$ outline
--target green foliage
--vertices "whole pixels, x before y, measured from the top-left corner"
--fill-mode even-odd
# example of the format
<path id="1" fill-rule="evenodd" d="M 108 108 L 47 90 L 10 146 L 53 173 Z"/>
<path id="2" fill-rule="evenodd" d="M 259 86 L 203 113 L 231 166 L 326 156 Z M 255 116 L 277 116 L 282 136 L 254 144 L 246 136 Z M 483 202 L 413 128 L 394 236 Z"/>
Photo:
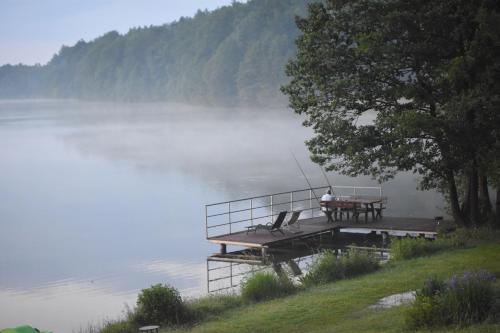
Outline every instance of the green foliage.
<path id="1" fill-rule="evenodd" d="M 241 307 L 216 319 L 196 326 L 188 332 L 212 332 L 222 333 L 245 332 L 273 332 L 278 333 L 301 332 L 377 332 L 400 333 L 406 331 L 404 317 L 407 305 L 384 310 L 372 310 L 366 309 L 381 298 L 406 291 L 420 288 L 427 277 L 435 275 L 444 277 L 468 270 L 487 269 L 500 276 L 500 243 L 496 242 L 456 251 L 444 251 L 436 255 L 415 260 L 399 261 L 383 267 L 375 274 L 369 274 L 353 279 L 339 281 L 316 288 L 306 289 L 292 297 L 282 300 Z M 458 330 L 453 327 L 434 330 L 422 330 L 418 332 L 452 332 L 456 333 L 499 332 L 500 324 L 487 322 Z"/>
<path id="2" fill-rule="evenodd" d="M 406 306 L 394 308 L 382 311 L 366 309 L 380 298 L 405 291 L 420 289 L 428 276 L 447 276 L 468 270 L 487 269 L 500 276 L 500 244 L 487 241 L 472 248 L 468 248 L 458 251 L 444 251 L 434 256 L 415 260 L 398 261 L 383 267 L 375 274 L 368 274 L 355 279 L 349 279 L 325 285 L 318 289 L 305 289 L 291 298 L 281 301 L 276 301 L 253 306 L 247 303 L 231 311 L 224 311 L 214 317 L 209 316 L 202 322 L 197 321 L 193 327 L 189 326 L 178 328 L 162 328 L 162 332 L 300 332 L 331 332 L 404 332 Z M 498 313 L 496 321 L 488 320 L 481 324 L 459 329 L 453 327 L 436 330 L 440 332 L 498 332 L 500 327 L 500 297 L 492 307 L 491 314 Z M 213 301 L 219 304 L 218 298 L 210 298 L 206 301 L 201 299 L 201 303 L 207 304 Z M 222 303 L 231 303 L 231 300 L 223 300 Z M 332 315 L 334 309 L 340 310 Z M 77 332 L 97 332 L 97 331 L 81 331 Z M 361 308 L 362 315 L 358 316 Z M 186 305 L 190 306 L 191 300 Z"/>
<path id="3" fill-rule="evenodd" d="M 331 251 L 324 251 L 318 255 L 308 269 L 307 273 L 301 280 L 302 284 L 306 287 L 319 284 L 323 284 L 334 281 L 349 278 L 374 271 L 379 268 L 379 263 L 377 259 L 365 251 L 350 250 L 347 254 L 339 258 Z"/>
<path id="4" fill-rule="evenodd" d="M 306 274 L 301 280 L 302 284 L 305 286 L 309 286 L 317 284 L 322 284 L 337 280 L 344 278 L 343 267 L 339 264 L 339 260 L 337 259 L 335 254 L 331 251 L 324 251 L 317 256 L 312 263 L 308 270 Z"/>
<path id="5" fill-rule="evenodd" d="M 407 237 L 400 239 L 395 239 L 391 240 L 390 249 L 391 260 L 402 260 L 409 259 L 421 256 L 429 255 L 444 249 L 452 246 L 445 241 L 438 241 L 430 240 L 423 238 L 418 238 Z"/>
<path id="6" fill-rule="evenodd" d="M 101 323 L 97 324 L 88 324 L 87 326 L 78 328 L 77 330 L 73 330 L 74 333 L 137 333 L 138 329 L 137 325 L 133 321 L 131 315 L 133 314 L 127 309 L 127 314 L 124 319 L 110 320 L 105 320 Z"/>
<path id="7" fill-rule="evenodd" d="M 432 297 L 443 292 L 445 290 L 446 286 L 445 282 L 435 276 L 425 280 L 423 287 L 417 293 L 417 294 L 420 298 L 423 297 Z"/>
<path id="8" fill-rule="evenodd" d="M 307 0 L 252 0 L 245 3 L 235 2 L 210 12 L 201 10 L 192 18 L 182 18 L 175 22 L 159 26 L 134 28 L 124 35 L 112 31 L 90 42 L 81 41 L 70 47 L 63 46 L 46 66 L 0 66 L 0 97 L 46 97 L 130 101 L 177 101 L 218 104 L 254 104 L 284 103 L 279 88 L 286 80 L 283 68 L 295 51 L 294 39 L 297 35 L 297 29 L 294 23 L 294 16 L 305 12 Z"/>
<path id="9" fill-rule="evenodd" d="M 99 333 L 136 333 L 137 331 L 137 327 L 136 327 L 128 320 L 119 320 L 117 321 L 109 321 L 105 323 L 103 327 L 99 330 Z"/>
<path id="10" fill-rule="evenodd" d="M 137 308 L 135 316 L 135 320 L 140 324 L 147 324 L 156 325 L 160 324 L 171 325 L 181 324 L 186 319 L 186 310 L 179 292 L 174 288 L 167 285 L 157 284 L 145 289 L 144 289 L 139 293 L 137 301 Z"/>
<path id="11" fill-rule="evenodd" d="M 437 3 L 420 0 L 369 1 L 365 0 L 342 1 L 327 0 L 311 3 L 307 17 L 298 19 L 297 24 L 301 32 L 297 42 L 297 56 L 287 65 L 287 73 L 292 79 L 282 90 L 289 98 L 290 106 L 298 113 L 306 117 L 304 124 L 313 128 L 316 135 L 306 143 L 315 162 L 327 165 L 327 170 L 334 170 L 352 176 L 370 174 L 382 181 L 392 178 L 399 171 L 412 171 L 420 176 L 422 189 L 436 188 L 448 193 L 454 218 L 460 223 L 478 224 L 478 170 L 498 170 L 498 156 L 500 152 L 500 100 L 497 95 L 500 88 L 500 33 L 500 5 L 489 0 L 473 1 L 444 0 Z M 472 180 L 470 196 L 457 192 L 456 175 L 465 175 Z M 458 198 L 468 198 L 471 212 L 463 212 Z M 357 121 L 363 116 L 374 121 Z"/>
<path id="12" fill-rule="evenodd" d="M 410 329 L 415 329 L 425 327 L 432 327 L 439 326 L 439 319 L 436 315 L 436 305 L 434 299 L 430 297 L 422 296 L 417 298 L 411 306 L 406 313 L 406 326 Z"/>
<path id="13" fill-rule="evenodd" d="M 369 252 L 360 250 L 349 250 L 347 254 L 341 258 L 341 262 L 344 267 L 344 272 L 345 278 L 351 278 L 363 274 L 370 273 L 380 268 L 379 260 Z"/>
<path id="14" fill-rule="evenodd" d="M 225 312 L 242 306 L 243 302 L 241 297 L 237 295 L 209 295 L 209 296 L 193 299 L 186 302 L 186 307 L 189 313 L 191 321 L 198 322 L 205 320 L 212 317 L 220 315 Z"/>
<path id="15" fill-rule="evenodd" d="M 460 326 L 465 326 L 481 322 L 494 315 L 497 310 L 494 306 L 497 301 L 495 291 L 493 284 L 495 277 L 491 274 L 485 271 L 479 271 L 477 272 L 468 272 L 458 276 L 454 276 L 446 281 L 440 281 L 434 278 L 430 281 L 426 281 L 423 288 L 417 294 L 416 300 L 407 311 L 406 316 L 406 324 L 409 329 L 429 328 L 449 325 Z"/>
<path id="16" fill-rule="evenodd" d="M 489 227 L 481 227 L 479 228 L 458 228 L 453 232 L 441 235 L 438 239 L 441 238 L 445 241 L 449 242 L 451 246 L 458 248 L 461 247 L 472 246 L 476 245 L 481 242 L 488 241 L 494 241 L 499 239 L 500 235 L 500 230 L 493 229 Z"/>
<path id="17" fill-rule="evenodd" d="M 243 300 L 257 302 L 287 295 L 295 291 L 295 288 L 292 282 L 286 277 L 278 277 L 274 274 L 265 272 L 257 272 L 244 281 L 241 285 L 241 296 Z"/>
<path id="18" fill-rule="evenodd" d="M 0 98 L 34 98 L 43 96 L 45 74 L 45 70 L 41 65 L 27 66 L 18 64 L 14 66 L 10 65 L 5 65 L 0 67 Z"/>
<path id="19" fill-rule="evenodd" d="M 479 228 L 458 228 L 452 232 L 444 234 L 439 234 L 436 240 L 430 240 L 422 238 L 418 238 L 406 237 L 401 239 L 391 238 L 390 248 L 391 260 L 404 260 L 432 254 L 446 249 L 457 248 L 462 248 L 476 245 L 485 241 L 493 241 L 499 239 L 500 235 L 500 231 L 492 229 L 488 227 L 483 227 Z"/>

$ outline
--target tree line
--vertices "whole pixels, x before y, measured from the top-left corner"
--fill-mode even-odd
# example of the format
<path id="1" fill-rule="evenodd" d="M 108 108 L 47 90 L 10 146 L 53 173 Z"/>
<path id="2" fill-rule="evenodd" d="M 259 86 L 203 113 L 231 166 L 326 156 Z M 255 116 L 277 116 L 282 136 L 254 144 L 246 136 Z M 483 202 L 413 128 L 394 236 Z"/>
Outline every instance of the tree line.
<path id="1" fill-rule="evenodd" d="M 198 11 L 193 18 L 182 18 L 175 22 L 166 25 L 134 28 L 124 35 L 111 31 L 89 42 L 81 40 L 71 47 L 65 46 L 44 66 L 7 65 L 0 67 L 0 98 L 23 98 L 38 97 L 125 101 L 171 101 L 218 105 L 254 105 L 283 104 L 285 100 L 278 87 L 286 81 L 284 69 L 286 63 L 295 53 L 295 41 L 298 31 L 294 23 L 294 17 L 305 13 L 307 0 L 252 0 L 245 3 L 234 2 L 230 5 L 211 11 Z"/>

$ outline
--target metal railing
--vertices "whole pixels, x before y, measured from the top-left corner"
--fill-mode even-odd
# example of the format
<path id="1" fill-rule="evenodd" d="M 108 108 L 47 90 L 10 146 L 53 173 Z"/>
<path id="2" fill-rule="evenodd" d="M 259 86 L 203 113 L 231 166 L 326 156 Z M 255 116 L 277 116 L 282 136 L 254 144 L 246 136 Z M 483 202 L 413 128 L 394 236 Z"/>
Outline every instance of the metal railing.
<path id="1" fill-rule="evenodd" d="M 319 187 L 290 191 L 228 201 L 210 204 L 205 205 L 205 218 L 206 238 L 224 234 L 231 234 L 245 229 L 244 227 L 251 225 L 271 223 L 276 215 L 285 210 L 291 212 L 298 210 L 304 211 L 300 218 L 319 216 L 321 209 L 319 202 L 322 195 L 329 186 Z M 331 186 L 337 197 L 374 197 L 372 196 L 382 197 L 382 187 L 337 186 Z"/>
<path id="2" fill-rule="evenodd" d="M 226 262 L 219 260 L 212 260 L 208 258 L 206 264 L 207 272 L 207 292 L 210 294 L 235 291 L 236 289 L 240 287 L 242 281 L 246 278 L 257 272 L 264 271 L 269 271 L 273 270 L 273 264 L 254 264 L 231 262 Z M 301 270 L 305 270 L 307 266 L 312 260 L 315 254 L 309 254 L 304 256 L 292 259 L 300 268 Z M 276 262 L 280 265 L 285 262 Z"/>
<path id="3" fill-rule="evenodd" d="M 234 289 L 239 287 L 242 279 L 258 271 L 269 269 L 269 266 L 263 265 L 253 265 L 241 263 L 229 262 L 225 265 L 220 261 L 213 261 L 208 258 L 207 261 L 207 293 L 213 293 L 220 292 Z M 220 264 L 217 266 L 212 268 L 211 263 Z"/>

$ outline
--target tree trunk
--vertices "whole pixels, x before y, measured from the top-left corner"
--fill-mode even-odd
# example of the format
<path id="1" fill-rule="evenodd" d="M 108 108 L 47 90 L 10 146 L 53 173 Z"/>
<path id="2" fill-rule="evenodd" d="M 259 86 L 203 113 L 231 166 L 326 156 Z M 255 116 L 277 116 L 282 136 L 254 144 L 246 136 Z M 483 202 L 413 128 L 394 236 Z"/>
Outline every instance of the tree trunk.
<path id="1" fill-rule="evenodd" d="M 498 228 L 500 228 L 500 188 L 497 188 L 496 193 L 496 217 L 495 221 L 496 223 L 495 227 Z"/>
<path id="2" fill-rule="evenodd" d="M 488 186 L 488 180 L 486 175 L 482 173 L 480 173 L 479 178 L 479 195 L 480 213 L 484 220 L 486 220 L 489 218 L 492 211 L 491 199 L 490 198 Z"/>
<path id="3" fill-rule="evenodd" d="M 450 169 L 446 171 L 446 175 L 448 186 L 450 204 L 451 204 L 452 215 L 455 221 L 458 225 L 465 226 L 466 224 L 466 220 L 462 214 L 460 208 L 457 190 L 454 176 L 453 172 L 454 171 Z"/>
<path id="4" fill-rule="evenodd" d="M 463 199 L 461 209 L 463 217 L 464 216 L 470 216 L 470 198 L 471 190 L 470 177 L 468 177 L 467 180 L 466 187 L 465 191 L 466 191 L 465 195 Z"/>
<path id="5" fill-rule="evenodd" d="M 479 190 L 478 178 L 478 174 L 476 165 L 476 161 L 474 159 L 472 169 L 470 175 L 470 219 L 473 225 L 478 226 L 481 222 L 480 218 L 479 205 L 478 188 Z"/>

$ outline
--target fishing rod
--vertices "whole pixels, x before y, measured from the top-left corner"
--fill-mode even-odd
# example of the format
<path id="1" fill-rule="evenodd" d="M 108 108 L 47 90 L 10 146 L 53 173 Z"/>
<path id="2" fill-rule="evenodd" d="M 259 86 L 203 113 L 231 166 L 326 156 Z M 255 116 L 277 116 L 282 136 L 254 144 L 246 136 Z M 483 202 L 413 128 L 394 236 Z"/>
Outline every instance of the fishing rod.
<path id="1" fill-rule="evenodd" d="M 329 181 L 329 180 L 322 166 L 319 165 L 320 169 L 321 169 L 322 173 L 326 180 L 329 186 L 330 190 L 334 191 L 333 190 L 333 188 Z"/>
<path id="2" fill-rule="evenodd" d="M 320 201 L 317 196 L 306 175 L 296 157 L 293 153 L 294 152 L 290 151 L 295 161 L 303 176 L 308 184 L 310 189 L 318 203 L 320 206 Z"/>

